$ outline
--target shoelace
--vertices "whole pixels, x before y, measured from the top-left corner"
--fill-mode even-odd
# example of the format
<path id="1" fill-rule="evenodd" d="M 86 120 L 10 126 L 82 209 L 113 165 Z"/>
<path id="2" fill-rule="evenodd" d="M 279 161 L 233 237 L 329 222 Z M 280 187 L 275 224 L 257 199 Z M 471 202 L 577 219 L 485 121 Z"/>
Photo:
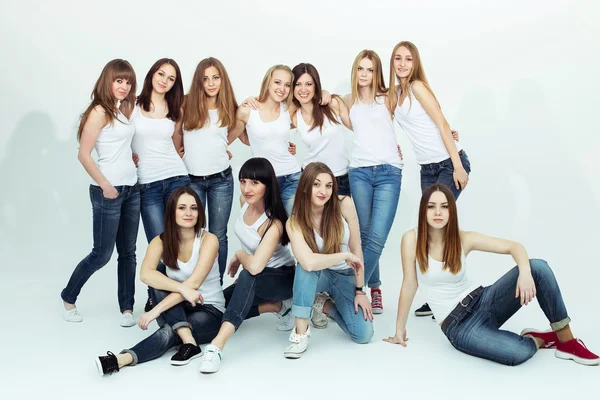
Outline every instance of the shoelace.
<path id="1" fill-rule="evenodd" d="M 213 358 L 217 357 L 218 353 L 218 352 L 212 349 L 209 349 L 205 351 L 205 356 L 204 361 L 207 361 L 212 362 Z"/>
<path id="2" fill-rule="evenodd" d="M 373 292 L 371 296 L 372 298 L 372 306 L 375 307 L 381 307 L 382 305 L 382 297 L 380 293 L 378 292 Z"/>
<path id="3" fill-rule="evenodd" d="M 183 345 L 180 349 L 179 351 L 183 350 L 181 354 L 183 358 L 187 358 L 189 354 L 192 350 L 194 347 L 193 345 L 189 346 L 185 345 Z"/>
<path id="4" fill-rule="evenodd" d="M 290 335 L 289 340 L 294 343 L 299 344 L 303 338 L 307 337 L 308 335 L 308 331 L 304 334 L 298 334 L 293 331 Z"/>
<path id="5" fill-rule="evenodd" d="M 107 350 L 107 356 L 101 356 L 101 361 L 106 361 L 104 362 L 106 363 L 102 362 L 103 367 L 105 367 L 105 372 L 104 370 L 105 375 L 107 373 L 111 374 L 114 372 L 119 372 L 118 362 L 115 355 L 111 352 Z"/>
<path id="6" fill-rule="evenodd" d="M 76 308 L 73 309 L 68 311 L 69 316 L 78 316 L 80 315 L 78 309 Z"/>

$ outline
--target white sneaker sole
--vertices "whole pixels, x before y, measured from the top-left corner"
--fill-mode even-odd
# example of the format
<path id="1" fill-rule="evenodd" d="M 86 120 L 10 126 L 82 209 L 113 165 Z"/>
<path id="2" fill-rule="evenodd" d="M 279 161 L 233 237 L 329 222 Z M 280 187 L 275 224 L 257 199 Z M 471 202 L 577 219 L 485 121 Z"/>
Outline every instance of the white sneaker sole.
<path id="1" fill-rule="evenodd" d="M 199 370 L 201 373 L 206 374 L 210 374 L 218 372 L 219 368 L 216 369 L 212 368 L 208 369 L 204 368 L 201 366 Z"/>
<path id="2" fill-rule="evenodd" d="M 583 365 L 592 366 L 600 365 L 600 357 L 599 359 L 591 360 L 582 358 L 575 356 L 572 354 L 556 350 L 555 352 L 555 356 L 560 359 L 567 360 L 571 360 L 575 361 L 575 362 Z"/>
<path id="3" fill-rule="evenodd" d="M 97 357 L 95 360 L 95 364 L 100 375 L 100 376 L 104 376 L 103 369 L 102 370 L 102 365 L 99 358 Z"/>
<path id="4" fill-rule="evenodd" d="M 284 357 L 288 359 L 300 359 L 306 350 L 304 351 L 299 353 L 297 352 L 284 352 Z"/>
<path id="5" fill-rule="evenodd" d="M 520 336 L 525 336 L 532 333 L 549 333 L 553 331 L 549 330 L 538 330 L 536 329 L 526 328 L 521 331 Z M 549 345 L 545 344 L 544 346 L 540 347 L 540 349 L 551 349 L 556 348 L 556 343 L 553 343 Z M 534 336 L 530 336 L 528 337 L 532 337 Z"/>
<path id="6" fill-rule="evenodd" d="M 421 317 L 422 316 L 428 316 L 433 315 L 433 312 L 431 311 L 427 311 L 421 312 L 415 311 L 415 316 Z"/>
<path id="7" fill-rule="evenodd" d="M 373 314 L 380 315 L 378 314 L 383 314 L 383 309 L 372 309 Z"/>
<path id="8" fill-rule="evenodd" d="M 202 356 L 203 355 L 202 352 L 195 355 L 186 360 L 180 361 L 172 360 L 170 361 L 171 365 L 177 366 L 181 366 L 189 364 L 191 361 Z"/>

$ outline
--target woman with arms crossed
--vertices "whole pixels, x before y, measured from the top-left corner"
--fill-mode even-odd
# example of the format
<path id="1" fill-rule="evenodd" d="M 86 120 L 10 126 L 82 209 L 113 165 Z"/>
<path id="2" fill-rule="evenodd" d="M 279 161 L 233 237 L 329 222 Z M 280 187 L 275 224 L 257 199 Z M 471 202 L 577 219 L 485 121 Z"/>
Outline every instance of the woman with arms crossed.
<path id="1" fill-rule="evenodd" d="M 140 213 L 140 196 L 135 165 L 132 160 L 131 144 L 135 129 L 130 120 L 135 101 L 136 79 L 134 70 L 126 60 L 116 59 L 109 62 L 104 68 L 94 87 L 91 98 L 92 102 L 82 116 L 77 136 L 80 144 L 78 158 L 93 181 L 89 188 L 93 217 L 93 247 L 91 252 L 77 265 L 61 295 L 63 302 L 63 318 L 69 322 L 81 322 L 82 318 L 75 304 L 80 291 L 91 275 L 109 262 L 116 243 L 118 254 L 118 297 L 121 314 L 121 326 L 128 327 L 135 325 L 133 314 L 136 265 L 136 244 Z M 97 164 L 90 154 L 95 148 L 98 158 Z"/>
<path id="2" fill-rule="evenodd" d="M 297 191 L 292 215 L 286 225 L 294 253 L 299 263 L 296 267 L 293 292 L 294 296 L 292 315 L 296 317 L 296 328 L 290 335 L 290 344 L 284 351 L 285 358 L 300 358 L 306 350 L 311 332 L 307 321 L 310 317 L 315 328 L 327 328 L 328 315 L 335 320 L 343 331 L 349 335 L 356 343 L 368 343 L 373 335 L 373 317 L 369 301 L 363 289 L 364 279 L 358 222 L 355 209 L 350 197 L 338 198 L 337 182 L 333 173 L 327 165 L 319 162 L 314 162 L 307 165 L 302 174 Z M 315 292 L 327 292 L 331 296 L 318 295 L 315 301 Z"/>
<path id="3" fill-rule="evenodd" d="M 552 271 L 544 260 L 529 259 L 525 248 L 519 243 L 486 236 L 476 232 L 465 232 L 459 230 L 455 199 L 449 187 L 442 184 L 433 184 L 424 191 L 420 202 L 418 228 L 406 232 L 402 237 L 401 250 L 403 270 L 403 279 L 399 300 L 395 335 L 383 340 L 407 346 L 406 323 L 410 307 L 418 286 L 422 290 L 442 330 L 452 345 L 461 352 L 507 365 L 518 365 L 528 360 L 541 348 L 555 347 L 557 358 L 570 359 L 585 365 L 600 365 L 600 358 L 588 350 L 580 339 L 575 339 L 570 328 L 570 322 L 559 287 Z M 511 255 L 517 265 L 492 285 L 486 287 L 478 286 L 469 280 L 466 273 L 466 258 L 472 250 Z M 520 335 L 499 328 L 524 305 L 528 304 L 535 296 L 550 323 L 552 331 L 542 332 L 532 329 L 524 329 Z"/>
<path id="4" fill-rule="evenodd" d="M 205 214 L 198 196 L 190 187 L 180 187 L 173 192 L 167 203 L 164 231 L 149 244 L 141 269 L 141 280 L 152 287 L 152 294 L 157 304 L 152 310 L 143 314 L 138 321 L 140 328 L 146 330 L 151 322 L 158 318 L 160 328 L 150 336 L 130 349 L 124 350 L 116 356 L 110 352 L 95 359 L 100 375 L 111 374 L 128 365 L 133 366 L 159 357 L 176 345 L 181 344 L 177 352 L 171 359 L 171 365 L 185 365 L 202 354 L 198 344 L 206 343 L 213 339 L 218 332 L 225 307 L 225 301 L 220 283 L 217 260 L 218 240 L 215 236 L 205 231 Z M 155 269 L 161 259 L 167 267 L 165 274 Z"/>

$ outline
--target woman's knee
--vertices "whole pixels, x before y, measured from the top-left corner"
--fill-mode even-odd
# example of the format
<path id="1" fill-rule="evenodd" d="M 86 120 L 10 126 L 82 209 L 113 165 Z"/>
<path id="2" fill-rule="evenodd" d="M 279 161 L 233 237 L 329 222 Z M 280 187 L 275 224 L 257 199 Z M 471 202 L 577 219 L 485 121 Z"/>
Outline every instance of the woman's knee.
<path id="1" fill-rule="evenodd" d="M 374 334 L 373 324 L 369 320 L 365 323 L 360 325 L 356 331 L 354 335 L 352 335 L 352 339 L 358 344 L 366 344 L 370 342 Z"/>
<path id="2" fill-rule="evenodd" d="M 541 259 L 531 259 L 530 261 L 530 265 L 533 277 L 534 276 L 550 276 L 554 277 L 553 271 L 552 270 L 546 261 Z"/>

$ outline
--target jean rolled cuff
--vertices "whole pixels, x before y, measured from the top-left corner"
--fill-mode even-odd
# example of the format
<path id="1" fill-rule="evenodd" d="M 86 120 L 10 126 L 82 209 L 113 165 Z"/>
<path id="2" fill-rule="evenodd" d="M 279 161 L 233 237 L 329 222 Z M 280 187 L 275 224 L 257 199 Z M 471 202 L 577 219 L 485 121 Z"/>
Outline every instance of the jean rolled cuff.
<path id="1" fill-rule="evenodd" d="M 123 354 L 127 353 L 131 354 L 132 358 L 133 358 L 133 362 L 127 366 L 135 366 L 138 362 L 138 357 L 134 351 L 129 349 L 124 349 L 126 350 L 122 350 L 119 354 Z"/>
<path id="2" fill-rule="evenodd" d="M 550 324 L 553 331 L 557 331 L 562 329 L 566 327 L 566 326 L 570 324 L 571 320 L 569 317 L 567 317 L 557 322 L 554 322 Z"/>
<path id="3" fill-rule="evenodd" d="M 243 321 L 244 320 L 239 313 L 231 312 L 230 313 L 227 309 L 223 317 L 222 322 L 227 322 L 231 323 L 234 327 L 237 332 L 238 329 L 241 325 Z"/>
<path id="4" fill-rule="evenodd" d="M 183 322 L 179 322 L 173 325 L 172 328 L 173 331 L 176 332 L 176 330 L 180 328 L 185 327 L 189 328 L 191 331 L 191 324 L 186 321 L 181 321 Z"/>
<path id="5" fill-rule="evenodd" d="M 370 281 L 367 285 L 370 289 L 377 288 L 379 288 L 381 286 L 381 282 L 380 280 L 372 283 Z"/>
<path id="6" fill-rule="evenodd" d="M 311 318 L 312 306 L 301 306 L 293 304 L 292 307 L 292 316 L 294 317 L 306 319 Z"/>

